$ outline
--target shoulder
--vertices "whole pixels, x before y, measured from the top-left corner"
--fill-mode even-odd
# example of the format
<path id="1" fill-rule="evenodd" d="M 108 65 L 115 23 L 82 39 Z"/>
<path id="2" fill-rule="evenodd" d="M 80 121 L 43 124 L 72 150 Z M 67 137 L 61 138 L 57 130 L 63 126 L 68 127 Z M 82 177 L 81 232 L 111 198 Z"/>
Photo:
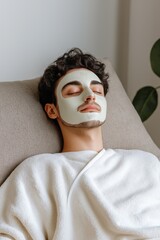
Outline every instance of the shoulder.
<path id="1" fill-rule="evenodd" d="M 115 169 L 118 169 L 118 171 L 124 174 L 128 174 L 127 176 L 134 178 L 137 176 L 144 176 L 144 180 L 146 176 L 154 177 L 159 176 L 160 172 L 160 162 L 157 157 L 153 154 L 149 152 L 144 151 L 135 149 L 131 150 L 119 149 L 112 149 L 112 152 L 110 162 L 114 165 Z"/>
<path id="2" fill-rule="evenodd" d="M 64 159 L 63 154 L 59 153 L 53 153 L 55 154 L 47 153 L 42 153 L 44 154 L 40 154 L 32 156 L 26 159 L 15 168 L 9 177 L 9 179 L 12 178 L 12 179 L 21 178 L 25 179 L 25 176 L 29 177 L 30 176 L 36 176 L 36 174 L 40 175 L 38 176 L 47 175 L 48 170 L 53 171 L 54 169 L 54 171 L 63 164 Z"/>
<path id="3" fill-rule="evenodd" d="M 51 161 L 54 165 L 54 162 L 57 162 L 55 161 L 61 159 L 61 154 L 59 153 L 53 153 L 55 154 L 47 153 L 42 153 L 44 154 L 40 154 L 32 156 L 24 160 L 23 161 L 17 168 L 32 167 L 36 166 L 37 168 L 37 165 L 43 165 L 41 166 L 48 164 L 50 164 Z"/>
<path id="4" fill-rule="evenodd" d="M 132 161 L 133 159 L 133 163 L 144 164 L 154 164 L 159 166 L 160 162 L 158 158 L 153 154 L 149 152 L 141 150 L 135 149 L 125 150 L 127 149 L 112 149 L 113 156 L 119 159 L 126 161 Z"/>
<path id="5" fill-rule="evenodd" d="M 136 156 L 143 156 L 148 157 L 157 158 L 155 155 L 149 152 L 137 149 L 128 149 L 130 150 L 126 149 L 115 149 L 113 150 L 119 154 L 125 155 Z"/>

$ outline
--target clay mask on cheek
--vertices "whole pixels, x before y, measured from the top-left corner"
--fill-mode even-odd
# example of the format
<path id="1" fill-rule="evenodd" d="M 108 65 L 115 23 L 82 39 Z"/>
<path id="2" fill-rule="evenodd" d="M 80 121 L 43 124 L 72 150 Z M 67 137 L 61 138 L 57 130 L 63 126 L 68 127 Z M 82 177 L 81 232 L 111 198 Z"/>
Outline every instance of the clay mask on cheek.
<path id="1" fill-rule="evenodd" d="M 60 116 L 64 123 L 68 125 L 76 125 L 92 121 L 99 121 L 97 122 L 102 123 L 105 121 L 106 117 L 107 105 L 105 97 L 101 95 L 95 94 L 90 88 L 91 82 L 93 81 L 97 81 L 101 83 L 101 82 L 97 75 L 92 72 L 92 71 L 85 69 L 81 68 L 83 69 L 77 69 L 73 70 L 65 75 L 60 81 L 58 85 L 56 90 L 58 107 L 59 107 Z M 75 81 L 79 82 L 82 88 L 82 89 L 81 93 L 77 96 L 75 96 L 63 97 L 62 93 L 62 89 L 68 84 Z M 82 112 L 78 111 L 78 107 L 84 104 L 85 100 L 88 96 L 92 95 L 94 94 L 95 98 L 95 103 L 99 105 L 100 109 L 100 111 L 96 112 L 97 111 L 87 112 Z"/>

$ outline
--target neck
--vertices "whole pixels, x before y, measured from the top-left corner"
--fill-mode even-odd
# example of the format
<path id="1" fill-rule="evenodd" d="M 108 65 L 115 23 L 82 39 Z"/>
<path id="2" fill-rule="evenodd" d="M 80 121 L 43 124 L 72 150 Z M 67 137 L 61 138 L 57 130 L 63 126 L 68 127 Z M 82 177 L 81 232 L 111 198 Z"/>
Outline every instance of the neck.
<path id="1" fill-rule="evenodd" d="M 85 150 L 91 150 L 99 152 L 101 149 L 102 151 L 103 145 L 102 136 L 101 127 L 91 128 L 79 128 L 67 127 L 62 131 L 63 133 L 63 137 L 64 143 L 62 152 L 80 151 Z"/>

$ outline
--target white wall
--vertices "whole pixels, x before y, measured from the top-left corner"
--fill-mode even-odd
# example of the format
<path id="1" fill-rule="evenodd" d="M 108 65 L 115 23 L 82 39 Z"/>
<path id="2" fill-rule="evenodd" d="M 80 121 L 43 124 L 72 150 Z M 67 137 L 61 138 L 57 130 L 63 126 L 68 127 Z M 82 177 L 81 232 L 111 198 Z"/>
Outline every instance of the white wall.
<path id="1" fill-rule="evenodd" d="M 116 62 L 117 30 L 118 0 L 80 0 L 26 0 L 5 0 L 0 2 L 0 33 L 1 37 L 0 44 L 0 81 L 9 81 L 33 78 L 41 75 L 46 67 L 61 54 L 73 47 L 79 47 L 85 51 L 90 52 L 98 57 L 109 57 L 115 66 Z"/>

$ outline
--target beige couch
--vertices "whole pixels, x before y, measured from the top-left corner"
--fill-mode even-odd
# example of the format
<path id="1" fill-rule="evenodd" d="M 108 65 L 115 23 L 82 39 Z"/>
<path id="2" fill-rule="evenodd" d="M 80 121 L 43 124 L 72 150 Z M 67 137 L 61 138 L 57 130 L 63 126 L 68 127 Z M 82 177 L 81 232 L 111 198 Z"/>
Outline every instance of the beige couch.
<path id="1" fill-rule="evenodd" d="M 1 184 L 17 165 L 29 156 L 41 153 L 48 152 L 54 153 L 61 150 L 61 139 L 56 128 L 46 117 L 38 101 L 37 86 L 39 79 L 30 80 L 13 82 L 0 82 L 0 148 L 1 152 L 0 157 L 0 182 Z M 109 93 L 107 94 L 108 108 L 108 113 L 106 122 L 103 128 L 104 148 L 140 149 L 148 151 L 153 153 L 159 157 L 160 155 L 160 149 L 155 145 L 145 129 L 127 96 L 120 82 L 109 61 L 105 59 L 106 68 L 110 75 L 109 83 L 110 87 Z"/>

